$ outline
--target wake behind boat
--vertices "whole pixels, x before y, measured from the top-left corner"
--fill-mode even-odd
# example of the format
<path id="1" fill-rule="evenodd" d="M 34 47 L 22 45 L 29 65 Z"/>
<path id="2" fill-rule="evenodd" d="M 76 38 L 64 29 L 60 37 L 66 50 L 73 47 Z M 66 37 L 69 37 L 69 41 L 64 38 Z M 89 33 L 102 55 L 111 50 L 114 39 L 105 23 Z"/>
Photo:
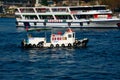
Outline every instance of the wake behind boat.
<path id="1" fill-rule="evenodd" d="M 115 16 L 113 16 L 113 14 L 111 10 L 110 9 L 106 9 L 106 5 L 96 5 L 92 6 L 78 6 L 62 7 L 21 7 L 17 9 L 15 13 L 16 17 L 16 26 L 19 27 L 23 27 L 27 25 L 27 26 L 32 27 L 37 27 L 44 28 L 44 24 L 45 26 L 50 28 L 53 27 L 57 28 L 66 27 L 73 27 L 82 28 L 80 27 L 89 28 L 115 28 L 120 27 L 120 18 L 118 18 Z"/>

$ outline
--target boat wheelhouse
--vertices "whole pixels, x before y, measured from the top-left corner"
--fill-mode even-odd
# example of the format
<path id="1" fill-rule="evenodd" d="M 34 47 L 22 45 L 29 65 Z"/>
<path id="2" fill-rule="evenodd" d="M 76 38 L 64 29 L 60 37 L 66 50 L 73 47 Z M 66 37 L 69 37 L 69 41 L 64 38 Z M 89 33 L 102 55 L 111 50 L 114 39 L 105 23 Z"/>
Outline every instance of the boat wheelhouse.
<path id="1" fill-rule="evenodd" d="M 105 27 L 109 28 L 112 27 L 116 27 L 120 26 L 118 24 L 120 23 L 120 19 L 115 16 L 113 16 L 113 14 L 111 10 L 110 9 L 106 9 L 106 5 L 96 5 L 92 6 L 78 6 L 62 7 L 23 7 L 17 8 L 16 13 L 15 11 L 16 19 L 16 25 L 17 27 L 21 26 L 36 27 L 41 27 L 41 28 L 45 26 L 50 27 L 58 27 L 56 28 L 63 27 L 77 27 L 79 28 L 84 27 L 89 28 L 93 27 L 91 28 L 98 27 L 98 28 Z"/>

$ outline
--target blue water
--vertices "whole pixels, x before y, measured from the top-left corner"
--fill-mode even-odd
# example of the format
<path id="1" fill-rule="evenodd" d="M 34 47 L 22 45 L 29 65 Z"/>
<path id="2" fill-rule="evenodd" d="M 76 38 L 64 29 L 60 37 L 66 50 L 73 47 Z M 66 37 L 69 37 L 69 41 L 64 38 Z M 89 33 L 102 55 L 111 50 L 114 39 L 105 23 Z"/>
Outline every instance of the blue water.
<path id="1" fill-rule="evenodd" d="M 120 80 L 120 30 L 118 29 L 77 29 L 73 30 L 76 32 L 76 37 L 80 39 L 85 37 L 89 38 L 89 42 L 86 48 L 74 49 L 66 49 L 68 48 L 63 49 L 59 48 L 60 49 L 24 49 L 20 48 L 20 43 L 22 39 L 26 37 L 26 32 L 15 27 L 15 19 L 9 18 L 1 18 L 0 21 L 0 80 Z M 49 33 L 49 31 L 46 32 Z"/>

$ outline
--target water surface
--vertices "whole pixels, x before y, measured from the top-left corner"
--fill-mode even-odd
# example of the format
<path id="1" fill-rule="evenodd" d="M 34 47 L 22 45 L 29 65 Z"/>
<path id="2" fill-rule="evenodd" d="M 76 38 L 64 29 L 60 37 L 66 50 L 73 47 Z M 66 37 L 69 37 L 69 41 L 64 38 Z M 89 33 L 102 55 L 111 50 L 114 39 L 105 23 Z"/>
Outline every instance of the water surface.
<path id="1" fill-rule="evenodd" d="M 15 27 L 15 19 L 9 18 L 0 18 L 0 80 L 120 80 L 120 30 L 118 29 L 73 29 L 76 33 L 76 37 L 79 39 L 86 37 L 89 38 L 89 42 L 86 48 L 68 49 L 69 48 L 61 49 L 63 48 L 55 49 L 22 49 L 20 46 L 20 41 L 26 37 L 26 32 Z M 50 31 L 47 31 L 47 34 L 50 34 Z M 59 30 L 53 30 L 56 32 Z"/>

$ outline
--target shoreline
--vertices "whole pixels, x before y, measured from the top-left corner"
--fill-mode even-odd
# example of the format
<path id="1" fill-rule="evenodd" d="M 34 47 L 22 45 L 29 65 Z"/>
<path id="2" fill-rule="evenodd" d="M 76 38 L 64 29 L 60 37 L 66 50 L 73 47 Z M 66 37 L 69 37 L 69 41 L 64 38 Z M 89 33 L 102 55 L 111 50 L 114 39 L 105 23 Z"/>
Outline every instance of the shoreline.
<path id="1" fill-rule="evenodd" d="M 13 14 L 0 14 L 0 18 L 15 18 L 15 15 Z"/>

